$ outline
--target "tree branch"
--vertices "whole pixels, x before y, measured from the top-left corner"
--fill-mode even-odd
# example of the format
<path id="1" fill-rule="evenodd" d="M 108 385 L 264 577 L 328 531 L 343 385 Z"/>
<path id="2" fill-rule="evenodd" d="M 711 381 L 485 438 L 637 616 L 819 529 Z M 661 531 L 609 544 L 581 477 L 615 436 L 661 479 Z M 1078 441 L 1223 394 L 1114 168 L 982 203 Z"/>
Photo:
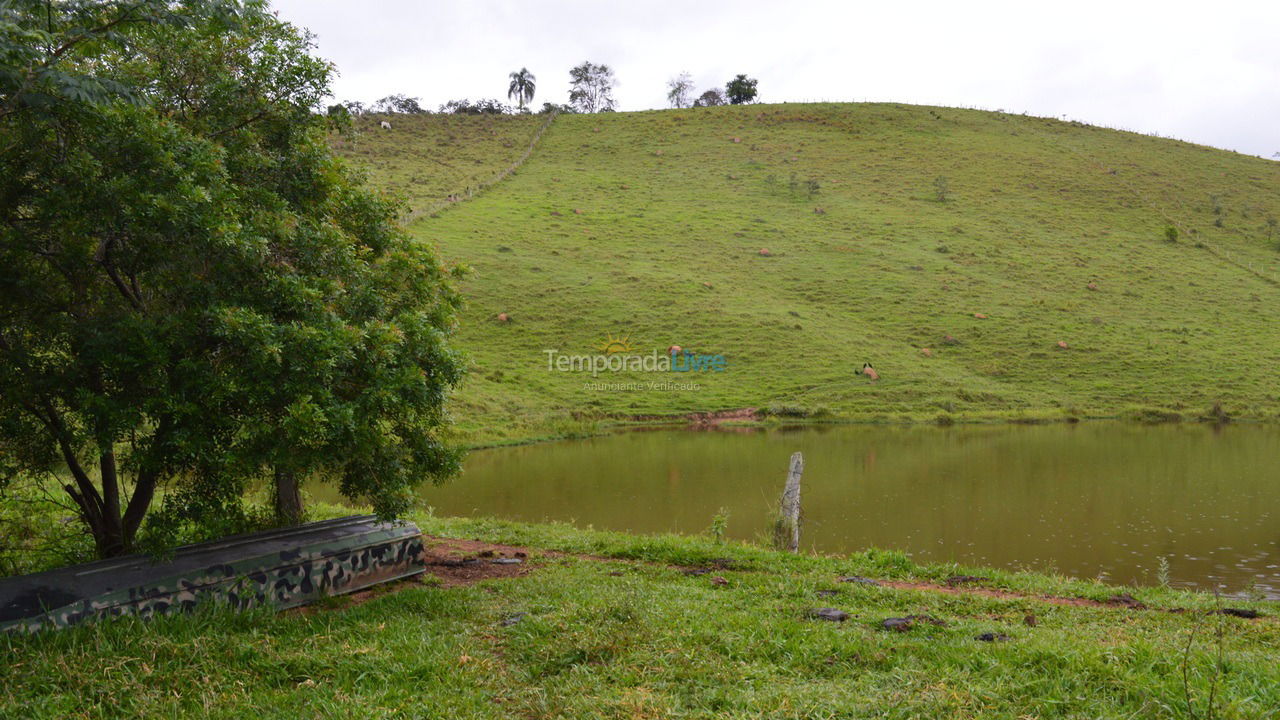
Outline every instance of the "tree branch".
<path id="1" fill-rule="evenodd" d="M 212 133 L 209 138 L 216 138 L 222 135 L 242 128 L 261 119 L 267 114 L 267 110 L 263 109 L 257 113 L 241 122 L 234 125 Z"/>
<path id="2" fill-rule="evenodd" d="M 100 241 L 99 248 L 95 258 L 100 266 L 105 270 L 108 276 L 122 297 L 139 313 L 145 313 L 145 309 L 140 296 L 133 291 L 137 288 L 136 279 L 132 278 L 132 288 L 123 281 L 111 259 L 111 251 L 116 243 L 115 237 L 107 237 Z"/>
<path id="3" fill-rule="evenodd" d="M 114 519 L 120 517 L 120 490 L 114 450 L 109 446 L 105 449 L 100 449 L 99 465 L 100 469 L 100 483 L 102 487 L 103 499 L 103 509 L 104 517 Z"/>
<path id="4" fill-rule="evenodd" d="M 138 474 L 134 489 L 123 515 L 122 526 L 126 543 L 131 544 L 136 533 L 151 504 L 157 486 L 162 474 L 161 469 L 144 463 Z M 173 429 L 173 421 L 166 415 L 160 419 L 152 440 L 153 444 L 166 442 Z"/>
<path id="5" fill-rule="evenodd" d="M 103 516 L 103 499 L 81 465 L 71 446 L 69 434 L 64 423 L 50 402 L 45 400 L 44 414 L 33 405 L 25 404 L 26 409 L 45 425 L 56 441 L 67 465 L 79 489 L 77 494 L 69 484 L 65 488 L 81 509 L 86 521 L 92 527 L 100 527 Z"/>

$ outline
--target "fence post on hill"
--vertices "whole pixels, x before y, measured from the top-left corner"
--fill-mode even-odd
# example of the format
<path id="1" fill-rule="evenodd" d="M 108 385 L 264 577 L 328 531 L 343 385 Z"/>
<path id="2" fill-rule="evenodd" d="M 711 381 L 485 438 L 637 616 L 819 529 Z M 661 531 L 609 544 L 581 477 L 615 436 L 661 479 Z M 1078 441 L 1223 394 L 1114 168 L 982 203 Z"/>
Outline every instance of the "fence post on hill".
<path id="1" fill-rule="evenodd" d="M 800 486 L 804 463 L 802 453 L 796 451 L 791 457 L 785 486 L 780 500 L 779 511 L 774 528 L 774 544 L 777 549 L 783 549 L 798 553 L 800 541 L 800 517 L 801 511 Z"/>

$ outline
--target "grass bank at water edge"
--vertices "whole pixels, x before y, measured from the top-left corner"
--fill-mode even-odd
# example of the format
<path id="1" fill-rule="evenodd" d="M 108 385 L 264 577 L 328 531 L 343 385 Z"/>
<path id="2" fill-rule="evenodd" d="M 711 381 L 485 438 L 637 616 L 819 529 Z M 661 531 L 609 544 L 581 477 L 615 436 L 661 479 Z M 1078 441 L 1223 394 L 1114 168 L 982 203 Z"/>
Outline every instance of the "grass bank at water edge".
<path id="1" fill-rule="evenodd" d="M 306 612 L 233 614 L 221 611 L 143 622 L 125 620 L 32 637 L 0 637 L 0 718 L 208 717 L 213 718 L 671 718 L 1270 718 L 1280 709 L 1280 629 L 1276 604 L 1229 600 L 1158 588 L 1120 588 L 1060 577 L 951 566 L 917 566 L 901 553 L 870 550 L 845 557 L 792 555 L 701 537 L 637 536 L 547 525 L 418 516 L 417 523 L 433 536 L 473 539 L 460 554 L 528 554 L 510 573 L 477 582 L 413 581 L 363 599 L 335 598 Z M 1212 612 L 1225 605 L 1262 613 L 1255 621 Z M 812 617 L 822 607 L 848 614 L 842 622 Z M 915 616 L 906 630 L 886 629 L 883 620 Z M 853 575 L 878 582 L 840 581 Z"/>

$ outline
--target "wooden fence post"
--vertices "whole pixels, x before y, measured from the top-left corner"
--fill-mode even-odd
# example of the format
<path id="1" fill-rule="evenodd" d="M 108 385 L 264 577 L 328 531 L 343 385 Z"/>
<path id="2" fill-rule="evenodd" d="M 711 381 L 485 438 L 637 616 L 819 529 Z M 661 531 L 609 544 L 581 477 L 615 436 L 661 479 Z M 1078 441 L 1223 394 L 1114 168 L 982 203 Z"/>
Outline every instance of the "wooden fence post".
<path id="1" fill-rule="evenodd" d="M 779 513 L 774 530 L 775 547 L 798 553 L 800 542 L 801 505 L 800 486 L 804 463 L 802 453 L 796 451 L 791 457 L 786 483 L 780 500 Z"/>

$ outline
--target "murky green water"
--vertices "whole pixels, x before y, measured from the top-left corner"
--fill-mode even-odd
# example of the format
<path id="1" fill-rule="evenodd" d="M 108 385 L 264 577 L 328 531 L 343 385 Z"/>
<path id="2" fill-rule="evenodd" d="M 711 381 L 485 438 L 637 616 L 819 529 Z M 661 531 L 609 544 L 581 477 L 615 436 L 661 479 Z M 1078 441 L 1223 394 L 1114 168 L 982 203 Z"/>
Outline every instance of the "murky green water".
<path id="1" fill-rule="evenodd" d="M 603 438 L 473 452 L 463 475 L 449 486 L 423 489 L 424 498 L 442 515 L 490 515 L 530 521 L 562 520 L 621 531 L 703 533 L 720 507 L 730 511 L 729 535 L 748 539 L 762 537 L 782 485 L 790 453 L 802 450 L 806 464 L 803 480 L 804 546 L 825 551 L 849 551 L 871 546 L 906 550 L 916 559 L 1056 571 L 1124 583 L 1155 584 L 1159 557 L 1167 558 L 1173 585 L 1240 592 L 1251 584 L 1272 598 L 1280 598 L 1280 427 L 1140 426 L 1116 423 L 1086 423 L 1080 425 L 914 428 L 844 426 L 763 432 L 638 431 Z"/>

